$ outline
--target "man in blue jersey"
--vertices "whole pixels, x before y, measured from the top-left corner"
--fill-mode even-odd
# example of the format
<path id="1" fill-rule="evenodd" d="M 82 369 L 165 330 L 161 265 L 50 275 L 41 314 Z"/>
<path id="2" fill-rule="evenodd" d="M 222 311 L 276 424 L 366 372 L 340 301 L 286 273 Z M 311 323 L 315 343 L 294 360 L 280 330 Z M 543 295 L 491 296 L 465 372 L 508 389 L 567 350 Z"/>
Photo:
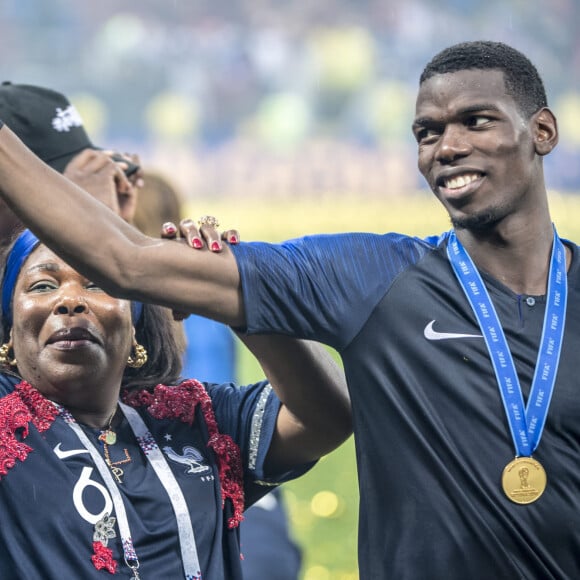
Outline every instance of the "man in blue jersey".
<path id="1" fill-rule="evenodd" d="M 538 72 L 523 54 L 499 42 L 470 42 L 450 47 L 434 57 L 421 74 L 413 131 L 418 143 L 419 170 L 449 214 L 454 229 L 442 236 L 422 240 L 399 234 L 352 234 L 314 236 L 281 244 L 245 243 L 217 255 L 189 251 L 177 244 L 158 246 L 135 234 L 122 220 L 100 219 L 92 223 L 99 247 L 86 243 L 83 233 L 90 221 L 82 218 L 79 197 L 55 176 L 34 205 L 27 198 L 34 185 L 21 177 L 25 163 L 41 174 L 42 170 L 7 130 L 0 131 L 0 183 L 5 199 L 46 243 L 114 295 L 151 300 L 210 316 L 251 333 L 279 333 L 321 341 L 337 349 L 344 363 L 352 399 L 360 491 L 359 561 L 361 579 L 447 580 L 568 579 L 580 577 L 580 511 L 573 506 L 580 483 L 580 401 L 577 384 L 577 352 L 580 345 L 580 258 L 576 244 L 559 239 L 551 223 L 542 160 L 557 144 L 559 131 Z M 130 265 L 137 259 L 145 265 L 137 271 Z"/>

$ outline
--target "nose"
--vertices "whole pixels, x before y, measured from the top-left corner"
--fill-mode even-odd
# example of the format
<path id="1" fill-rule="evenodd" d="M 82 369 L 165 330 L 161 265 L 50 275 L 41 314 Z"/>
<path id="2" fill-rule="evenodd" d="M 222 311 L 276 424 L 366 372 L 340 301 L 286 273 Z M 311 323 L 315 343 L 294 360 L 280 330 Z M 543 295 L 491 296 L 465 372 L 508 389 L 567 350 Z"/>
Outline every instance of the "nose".
<path id="1" fill-rule="evenodd" d="M 70 316 L 87 312 L 88 308 L 87 304 L 83 297 L 78 295 L 64 295 L 56 302 L 54 310 L 54 314 L 59 315 L 68 315 Z"/>
<path id="2" fill-rule="evenodd" d="M 451 162 L 459 158 L 467 156 L 471 152 L 472 147 L 466 134 L 462 127 L 451 125 L 447 125 L 439 140 L 437 154 L 438 161 L 445 163 Z"/>

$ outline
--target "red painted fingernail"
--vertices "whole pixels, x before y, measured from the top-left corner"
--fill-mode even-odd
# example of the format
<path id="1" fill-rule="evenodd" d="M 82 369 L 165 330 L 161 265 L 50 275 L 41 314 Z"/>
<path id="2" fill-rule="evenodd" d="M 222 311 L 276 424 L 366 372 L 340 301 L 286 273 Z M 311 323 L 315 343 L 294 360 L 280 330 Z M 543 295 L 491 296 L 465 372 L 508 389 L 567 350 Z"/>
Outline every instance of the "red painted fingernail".
<path id="1" fill-rule="evenodd" d="M 237 236 L 233 235 L 232 235 L 229 240 L 231 244 L 237 244 L 238 242 Z"/>
<path id="2" fill-rule="evenodd" d="M 171 225 L 166 225 L 164 229 L 165 229 L 166 234 L 172 235 L 176 233 L 177 232 L 177 228 L 175 226 Z"/>
<path id="3" fill-rule="evenodd" d="M 198 249 L 202 248 L 203 244 L 201 240 L 198 238 L 193 238 L 192 243 L 192 244 L 194 248 Z"/>
<path id="4" fill-rule="evenodd" d="M 214 241 L 211 246 L 211 250 L 214 251 L 219 251 L 221 248 L 220 244 L 216 241 Z"/>

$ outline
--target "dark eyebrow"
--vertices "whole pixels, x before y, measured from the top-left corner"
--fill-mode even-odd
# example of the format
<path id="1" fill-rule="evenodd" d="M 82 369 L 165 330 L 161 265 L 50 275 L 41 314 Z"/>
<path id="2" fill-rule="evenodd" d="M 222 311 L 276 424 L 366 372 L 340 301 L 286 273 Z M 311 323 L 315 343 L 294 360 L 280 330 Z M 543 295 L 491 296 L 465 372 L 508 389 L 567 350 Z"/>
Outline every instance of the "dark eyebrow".
<path id="1" fill-rule="evenodd" d="M 458 110 L 457 113 L 458 115 L 462 115 L 482 112 L 483 111 L 492 111 L 499 112 L 500 108 L 497 105 L 489 103 L 490 104 L 483 103 L 472 105 Z"/>
<path id="2" fill-rule="evenodd" d="M 432 125 L 433 124 L 438 122 L 433 119 L 434 118 L 428 117 L 420 117 L 418 118 L 413 121 L 412 126 L 413 129 L 420 126 Z"/>
<path id="3" fill-rule="evenodd" d="M 476 113 L 480 113 L 486 111 L 492 111 L 499 112 L 500 110 L 497 105 L 490 103 L 480 103 L 464 107 L 456 111 L 455 116 L 460 117 Z M 431 126 L 443 124 L 445 122 L 426 116 L 415 119 L 412 125 L 412 129 L 425 126 Z"/>
<path id="4" fill-rule="evenodd" d="M 31 267 L 26 270 L 27 273 L 32 273 L 35 271 L 39 270 L 55 272 L 60 270 L 60 266 L 58 264 L 54 263 L 40 263 L 42 264 L 38 264 Z"/>

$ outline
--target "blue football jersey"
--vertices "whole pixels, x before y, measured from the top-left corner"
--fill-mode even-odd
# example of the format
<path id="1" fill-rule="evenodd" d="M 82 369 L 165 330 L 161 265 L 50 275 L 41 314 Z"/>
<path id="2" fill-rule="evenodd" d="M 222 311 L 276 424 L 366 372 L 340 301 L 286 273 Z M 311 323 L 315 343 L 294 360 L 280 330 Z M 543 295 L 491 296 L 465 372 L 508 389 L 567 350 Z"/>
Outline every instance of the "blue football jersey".
<path id="1" fill-rule="evenodd" d="M 13 378 L 0 375 L 0 472 L 5 472 L 0 478 L 0 579 L 7 580 L 35 579 L 40 580 L 105 578 L 110 574 L 104 570 L 98 571 L 92 563 L 94 524 L 108 514 L 115 516 L 110 494 L 88 452 L 61 416 L 57 416 L 47 429 L 37 429 L 31 421 L 23 428 L 14 429 L 18 408 Z M 214 452 L 208 445 L 208 426 L 198 404 L 192 425 L 176 419 L 155 419 L 144 406 L 137 409 L 168 463 L 185 498 L 191 518 L 203 579 L 241 579 L 239 529 L 228 526 L 234 507 L 231 501 L 223 501 L 218 461 Z M 123 499 L 142 578 L 184 578 L 176 521 L 168 495 L 138 444 L 129 423 L 123 416 L 115 444 L 107 446 L 111 462 L 119 464 L 123 473 L 118 487 Z M 262 483 L 275 483 L 303 472 L 308 466 L 267 480 L 263 470 L 263 462 L 271 440 L 280 403 L 267 381 L 246 387 L 206 384 L 220 433 L 231 436 L 241 453 L 246 508 L 271 489 Z M 117 563 L 116 578 L 132 578 L 130 571 L 123 561 L 123 549 L 118 531 L 107 545 Z M 96 448 L 101 448 L 100 430 L 81 427 Z M 23 460 L 15 459 L 22 450 L 26 446 Z"/>
<path id="2" fill-rule="evenodd" d="M 403 579 L 408 580 L 490 580 L 580 578 L 580 510 L 574 509 L 576 492 L 580 487 L 580 403 L 577 366 L 580 345 L 580 260 L 577 245 L 565 241 L 573 255 L 568 274 L 568 308 L 560 362 L 543 436 L 534 457 L 546 468 L 548 487 L 539 500 L 527 506 L 516 505 L 505 496 L 501 482 L 503 469 L 514 457 L 515 452 L 495 374 L 479 325 L 446 256 L 447 236 L 434 236 L 423 240 L 399 234 L 356 233 L 312 236 L 279 244 L 245 243 L 232 247 L 239 267 L 249 333 L 278 333 L 320 341 L 338 350 L 344 363 L 352 403 L 360 494 L 359 556 L 360 576 L 365 580 Z M 481 273 L 505 332 L 525 400 L 534 374 L 546 306 L 545 296 L 519 296 L 485 272 Z"/>

